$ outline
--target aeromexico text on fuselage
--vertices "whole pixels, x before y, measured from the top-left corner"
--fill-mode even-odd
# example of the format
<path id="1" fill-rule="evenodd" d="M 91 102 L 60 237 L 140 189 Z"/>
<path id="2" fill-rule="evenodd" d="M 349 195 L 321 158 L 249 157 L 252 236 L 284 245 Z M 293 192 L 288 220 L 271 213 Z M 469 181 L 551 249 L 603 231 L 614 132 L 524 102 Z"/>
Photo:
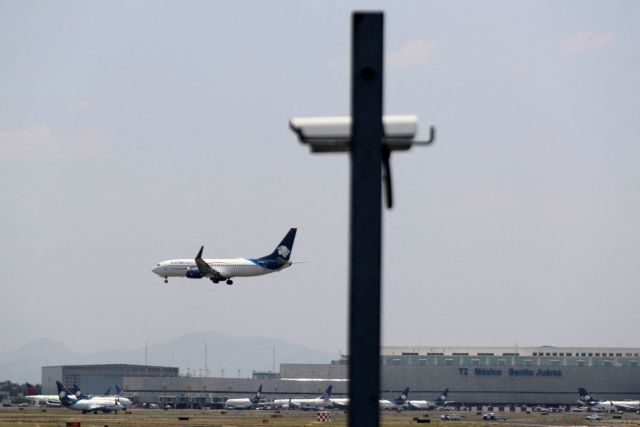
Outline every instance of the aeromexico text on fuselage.
<path id="1" fill-rule="evenodd" d="M 157 264 L 151 271 L 164 278 L 166 283 L 168 277 L 184 277 L 196 279 L 207 277 L 215 283 L 225 280 L 228 285 L 233 284 L 231 277 L 246 277 L 262 275 L 279 271 L 292 265 L 290 258 L 297 229 L 292 227 L 270 255 L 259 258 L 208 259 L 202 259 L 203 246 L 194 259 L 178 259 L 163 261 Z"/>

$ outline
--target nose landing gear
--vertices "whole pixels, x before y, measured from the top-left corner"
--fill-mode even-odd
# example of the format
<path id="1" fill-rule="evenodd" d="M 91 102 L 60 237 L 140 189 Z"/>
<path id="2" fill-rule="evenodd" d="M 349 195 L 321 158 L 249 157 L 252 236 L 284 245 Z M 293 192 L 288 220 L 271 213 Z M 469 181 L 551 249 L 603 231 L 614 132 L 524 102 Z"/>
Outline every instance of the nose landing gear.
<path id="1" fill-rule="evenodd" d="M 233 283 L 234 282 L 230 279 L 229 278 L 226 282 L 227 285 L 232 285 Z"/>
<path id="2" fill-rule="evenodd" d="M 164 283 L 168 283 L 168 279 L 166 276 L 164 279 Z"/>

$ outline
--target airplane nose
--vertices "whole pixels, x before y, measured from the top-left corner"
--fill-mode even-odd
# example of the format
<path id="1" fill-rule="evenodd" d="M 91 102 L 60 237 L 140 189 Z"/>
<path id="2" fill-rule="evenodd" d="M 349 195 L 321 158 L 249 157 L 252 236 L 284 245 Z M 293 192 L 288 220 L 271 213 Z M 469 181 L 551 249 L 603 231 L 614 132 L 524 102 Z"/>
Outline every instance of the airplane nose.
<path id="1" fill-rule="evenodd" d="M 159 275 L 160 273 L 159 274 L 160 268 L 160 266 L 155 266 L 151 271 L 156 274 Z"/>

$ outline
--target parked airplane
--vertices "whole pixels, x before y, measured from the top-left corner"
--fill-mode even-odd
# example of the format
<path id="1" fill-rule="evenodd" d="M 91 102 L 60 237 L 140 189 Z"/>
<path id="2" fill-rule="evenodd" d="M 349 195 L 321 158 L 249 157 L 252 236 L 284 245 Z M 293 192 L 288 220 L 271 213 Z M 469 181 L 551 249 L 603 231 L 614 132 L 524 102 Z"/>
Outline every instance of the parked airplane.
<path id="1" fill-rule="evenodd" d="M 399 397 L 395 399 L 390 400 L 386 399 L 379 400 L 380 409 L 387 410 L 402 410 L 406 401 L 407 401 L 409 391 L 409 387 L 406 387 Z"/>
<path id="2" fill-rule="evenodd" d="M 580 387 L 578 390 L 580 396 L 579 403 L 593 409 L 604 411 L 629 410 L 636 411 L 640 409 L 640 400 L 626 400 L 618 401 L 608 400 L 602 401 L 593 399 L 590 393 L 584 388 Z"/>
<path id="3" fill-rule="evenodd" d="M 330 398 L 331 402 L 334 407 L 342 409 L 347 409 L 349 406 L 349 398 Z"/>
<path id="4" fill-rule="evenodd" d="M 427 410 L 433 408 L 441 407 L 453 403 L 453 401 L 447 401 L 448 389 L 447 387 L 436 400 L 411 400 L 407 401 L 408 407 L 414 409 Z"/>
<path id="5" fill-rule="evenodd" d="M 244 398 L 228 399 L 225 403 L 225 407 L 228 409 L 248 409 L 252 408 L 257 407 L 259 403 L 262 396 L 262 383 L 258 389 L 256 393 L 253 397 L 249 398 Z"/>
<path id="6" fill-rule="evenodd" d="M 217 283 L 224 281 L 229 285 L 233 284 L 232 277 L 245 277 L 262 275 L 279 271 L 292 265 L 290 258 L 297 229 L 292 227 L 272 253 L 261 258 L 207 259 L 202 259 L 203 245 L 194 259 L 176 259 L 159 262 L 151 271 L 164 279 L 165 283 L 168 283 L 168 277 L 185 277 L 193 279 L 199 279 L 205 277 L 209 278 L 212 282 Z"/>
<path id="7" fill-rule="evenodd" d="M 274 400 L 273 405 L 277 407 L 285 407 L 308 410 L 313 409 L 324 408 L 332 405 L 331 397 L 332 389 L 332 385 L 329 385 L 321 396 L 314 398 L 302 398 L 278 399 Z"/>
<path id="8" fill-rule="evenodd" d="M 119 403 L 126 407 L 132 406 L 132 402 L 127 398 L 122 396 L 122 390 L 116 383 L 116 395 L 110 395 L 111 386 L 108 387 L 105 392 L 101 395 L 84 395 L 80 390 L 78 386 L 74 383 L 71 391 L 77 399 L 81 398 L 85 399 L 102 398 L 106 398 L 110 397 L 117 396 Z"/>
<path id="9" fill-rule="evenodd" d="M 38 395 L 36 390 L 34 386 L 28 383 L 27 384 L 27 391 L 28 395 L 24 397 L 35 404 L 36 406 L 45 405 L 53 407 L 57 407 L 61 406 L 61 404 L 58 395 Z"/>
<path id="10" fill-rule="evenodd" d="M 125 409 L 125 407 L 120 400 L 121 398 L 117 396 L 111 397 L 105 396 L 85 397 L 79 390 L 75 395 L 60 382 L 56 381 L 58 392 L 58 396 L 62 405 L 67 408 L 82 411 L 83 414 L 89 412 L 116 412 Z"/>

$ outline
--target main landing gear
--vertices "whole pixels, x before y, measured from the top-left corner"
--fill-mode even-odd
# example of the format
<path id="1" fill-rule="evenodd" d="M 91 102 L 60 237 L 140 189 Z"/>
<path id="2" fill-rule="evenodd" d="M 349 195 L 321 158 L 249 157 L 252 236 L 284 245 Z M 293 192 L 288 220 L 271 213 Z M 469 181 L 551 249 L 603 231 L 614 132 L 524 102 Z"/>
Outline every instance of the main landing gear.
<path id="1" fill-rule="evenodd" d="M 164 279 L 164 283 L 168 283 L 168 279 L 166 276 Z"/>
<path id="2" fill-rule="evenodd" d="M 217 278 L 213 278 L 213 277 L 209 279 L 215 284 L 217 284 L 221 281 Z M 226 282 L 227 285 L 232 285 L 233 283 L 234 282 L 230 279 L 227 279 Z"/>

